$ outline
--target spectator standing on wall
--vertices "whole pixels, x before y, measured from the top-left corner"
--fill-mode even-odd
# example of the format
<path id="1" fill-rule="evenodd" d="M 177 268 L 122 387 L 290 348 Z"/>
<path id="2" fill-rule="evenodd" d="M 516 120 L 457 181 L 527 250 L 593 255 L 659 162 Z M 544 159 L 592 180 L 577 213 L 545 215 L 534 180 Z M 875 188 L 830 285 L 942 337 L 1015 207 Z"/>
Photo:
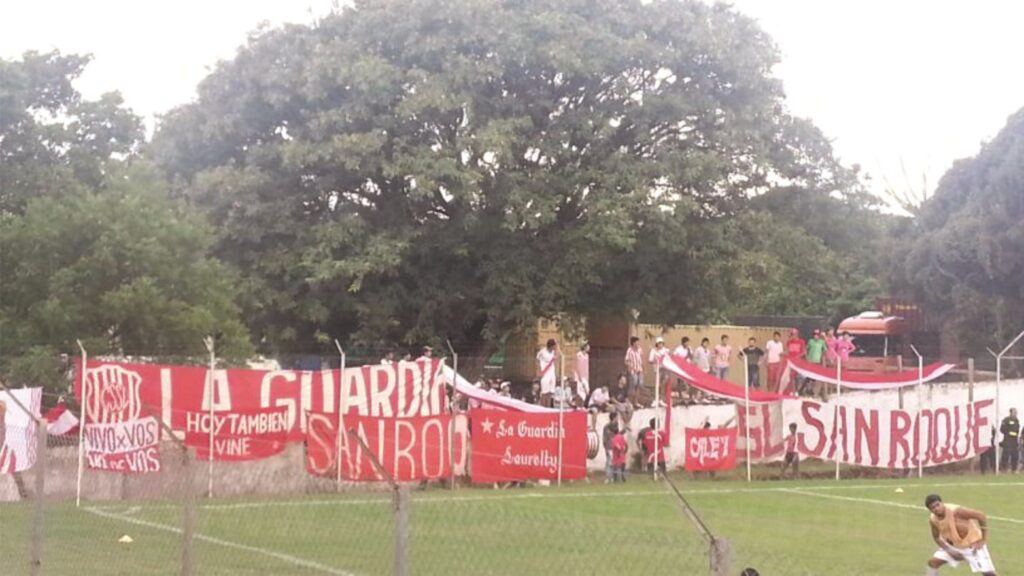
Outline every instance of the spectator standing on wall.
<path id="1" fill-rule="evenodd" d="M 715 346 L 714 351 L 714 372 L 716 377 L 722 380 L 727 380 L 728 376 L 728 371 L 731 360 L 732 348 L 729 344 L 729 340 L 727 335 L 721 335 L 720 344 Z"/>
<path id="2" fill-rule="evenodd" d="M 1015 408 L 1010 408 L 1008 416 L 1002 420 L 1000 427 L 1000 432 L 1002 435 L 1000 463 L 1000 469 L 1004 471 L 1016 473 L 1019 461 L 1019 444 L 1021 427 L 1017 416 L 1017 412 Z"/>
<path id="3" fill-rule="evenodd" d="M 674 356 L 682 359 L 687 362 L 692 362 L 693 358 L 692 351 L 689 346 L 690 338 L 685 336 L 681 338 L 680 345 L 673 349 L 672 354 Z M 689 384 L 680 378 L 676 380 L 678 389 L 680 391 L 688 389 L 690 390 L 689 396 L 692 398 L 697 398 L 698 389 L 689 385 Z"/>
<path id="4" fill-rule="evenodd" d="M 780 387 L 780 379 L 782 371 L 782 359 L 784 351 L 784 346 L 781 340 L 781 335 L 777 330 L 766 344 L 767 368 L 767 389 L 771 392 L 778 392 Z"/>
<path id="5" fill-rule="evenodd" d="M 620 428 L 612 440 L 612 450 L 613 480 L 616 482 L 625 482 L 626 457 L 628 450 L 628 444 L 625 435 L 624 430 Z"/>
<path id="6" fill-rule="evenodd" d="M 602 430 L 603 442 L 606 458 L 606 463 L 605 472 L 606 476 L 605 483 L 610 483 L 614 480 L 613 469 L 613 440 L 619 429 L 615 414 L 611 414 L 609 421 Z"/>
<path id="7" fill-rule="evenodd" d="M 689 345 L 690 338 L 685 336 L 681 338 L 680 345 L 675 348 L 672 352 L 672 355 L 690 361 L 692 354 Z"/>
<path id="8" fill-rule="evenodd" d="M 643 383 L 643 355 L 639 337 L 630 337 L 630 345 L 626 353 L 624 360 L 629 391 L 629 402 L 636 408 L 636 396 L 640 387 Z"/>
<path id="9" fill-rule="evenodd" d="M 823 365 L 827 348 L 826 342 L 822 337 L 820 330 L 816 329 L 813 332 L 812 339 L 807 342 L 805 355 L 808 362 L 818 365 Z M 812 394 L 818 396 L 825 398 L 825 389 L 823 384 L 816 381 L 813 385 Z"/>
<path id="10" fill-rule="evenodd" d="M 553 395 L 554 396 L 557 380 L 556 375 L 555 364 L 558 354 L 558 344 L 556 340 L 552 338 L 547 341 L 545 347 L 538 352 L 536 357 L 538 378 L 541 385 L 541 405 L 548 407 L 552 407 L 554 403 Z"/>
<path id="11" fill-rule="evenodd" d="M 762 349 L 757 346 L 756 338 L 750 336 L 747 346 L 741 350 L 742 354 L 745 358 L 748 372 L 748 386 L 752 388 L 759 388 L 759 368 L 760 362 L 765 353 Z"/>
<path id="12" fill-rule="evenodd" d="M 834 366 L 836 363 L 836 346 L 837 340 L 834 329 L 828 328 L 826 331 L 824 338 L 826 347 L 825 354 L 825 364 L 828 366 Z"/>
<path id="13" fill-rule="evenodd" d="M 580 349 L 577 353 L 574 368 L 574 372 L 573 376 L 578 386 L 578 392 L 581 397 L 585 398 L 590 394 L 589 371 L 589 355 L 590 345 L 586 342 L 582 342 Z"/>
<path id="14" fill-rule="evenodd" d="M 705 337 L 701 341 L 700 346 L 695 349 L 693 354 L 694 362 L 698 369 L 706 373 L 711 373 L 710 351 L 708 347 L 710 343 L 709 339 Z"/>
<path id="15" fill-rule="evenodd" d="M 659 336 L 655 341 L 655 347 L 651 349 L 648 358 L 648 362 L 652 365 L 657 365 L 661 363 L 661 359 L 669 353 L 663 338 Z"/>
<path id="16" fill-rule="evenodd" d="M 790 337 L 786 344 L 786 357 L 793 359 L 803 359 L 806 352 L 806 343 L 800 336 L 799 329 L 793 328 L 790 333 Z M 790 378 L 790 382 L 786 383 L 785 386 L 794 388 L 794 392 L 798 392 L 797 383 L 803 380 L 798 378 L 795 371 L 793 371 Z"/>
<path id="17" fill-rule="evenodd" d="M 852 353 L 856 350 L 856 346 L 853 342 L 849 332 L 843 332 L 837 340 L 836 343 L 836 357 L 844 363 L 844 364 L 848 362 Z"/>

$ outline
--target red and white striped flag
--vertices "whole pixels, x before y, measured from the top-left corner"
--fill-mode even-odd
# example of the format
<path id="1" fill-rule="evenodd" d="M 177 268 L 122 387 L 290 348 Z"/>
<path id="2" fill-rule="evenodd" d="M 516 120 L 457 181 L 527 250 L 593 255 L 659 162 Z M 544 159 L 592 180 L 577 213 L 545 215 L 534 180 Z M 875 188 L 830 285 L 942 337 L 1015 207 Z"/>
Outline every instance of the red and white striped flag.
<path id="1" fill-rule="evenodd" d="M 48 423 L 47 428 L 48 434 L 52 436 L 58 436 L 75 433 L 78 431 L 79 420 L 67 407 L 66 403 L 61 399 L 57 405 L 48 411 L 44 417 Z"/>

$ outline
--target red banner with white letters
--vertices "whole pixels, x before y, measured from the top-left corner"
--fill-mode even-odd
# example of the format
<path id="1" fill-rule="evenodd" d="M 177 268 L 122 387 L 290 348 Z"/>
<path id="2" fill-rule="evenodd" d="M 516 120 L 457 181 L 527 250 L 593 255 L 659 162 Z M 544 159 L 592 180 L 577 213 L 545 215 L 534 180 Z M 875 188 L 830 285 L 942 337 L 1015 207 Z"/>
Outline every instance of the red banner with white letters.
<path id="1" fill-rule="evenodd" d="M 342 435 L 339 448 L 337 433 L 337 416 L 315 412 L 308 419 L 306 463 L 310 474 L 334 477 L 337 473 L 339 449 L 342 479 L 350 481 L 413 481 L 448 478 L 452 472 L 449 442 L 453 421 L 450 415 L 398 418 L 386 418 L 363 416 L 345 416 L 343 425 L 347 433 Z M 382 474 L 374 465 L 374 457 L 384 470 Z"/>
<path id="2" fill-rule="evenodd" d="M 562 427 L 560 431 L 558 413 L 541 414 L 474 410 L 470 412 L 472 445 L 471 460 L 471 480 L 475 483 L 486 483 L 538 479 L 557 480 L 561 466 L 561 478 L 568 480 L 585 478 L 586 471 L 587 435 L 587 413 L 582 411 L 567 412 L 563 414 Z M 561 461 L 559 461 L 559 436 L 562 441 Z"/>
<path id="3" fill-rule="evenodd" d="M 736 446 L 738 433 L 737 427 L 712 429 L 686 429 L 686 449 L 685 468 L 689 471 L 713 471 L 730 470 L 736 468 L 737 454 Z"/>
<path id="4" fill-rule="evenodd" d="M 284 407 L 271 408 L 228 413 L 216 412 L 212 413 L 213 431 L 213 460 L 218 461 L 245 461 L 262 459 L 281 453 L 285 448 L 289 435 L 288 410 Z M 198 459 L 209 460 L 211 444 L 211 413 L 190 413 L 186 415 L 185 443 L 194 448 Z"/>
<path id="5" fill-rule="evenodd" d="M 339 408 L 346 414 L 387 418 L 430 416 L 448 412 L 441 361 L 432 359 L 391 364 L 347 368 L 342 379 L 339 370 L 306 371 L 287 370 L 218 369 L 213 372 L 211 386 L 208 368 L 199 366 L 178 366 L 90 360 L 86 377 L 86 400 L 82 402 L 81 377 L 75 378 L 75 395 L 85 408 L 86 420 L 91 423 L 105 423 L 133 420 L 145 415 L 154 415 L 176 431 L 184 432 L 190 428 L 189 419 L 212 410 L 219 414 L 244 414 L 274 408 L 287 410 L 288 441 L 300 442 L 305 439 L 307 413 L 337 414 Z M 81 370 L 80 359 L 76 364 L 76 370 Z"/>

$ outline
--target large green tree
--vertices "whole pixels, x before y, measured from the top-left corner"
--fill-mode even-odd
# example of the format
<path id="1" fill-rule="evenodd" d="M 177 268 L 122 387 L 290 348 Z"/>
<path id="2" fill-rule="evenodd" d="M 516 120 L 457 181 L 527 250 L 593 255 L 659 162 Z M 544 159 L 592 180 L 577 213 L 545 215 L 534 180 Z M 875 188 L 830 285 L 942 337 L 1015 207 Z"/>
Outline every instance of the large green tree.
<path id="1" fill-rule="evenodd" d="M 974 157 L 956 162 L 942 178 L 933 196 L 923 203 L 912 222 L 903 231 L 896 244 L 891 271 L 894 285 L 911 291 L 958 336 L 965 351 L 985 355 L 984 347 L 1000 347 L 1024 329 L 1024 113 L 1023 109 L 1011 116 L 1003 130 Z"/>
<path id="2" fill-rule="evenodd" d="M 64 381 L 58 352 L 76 352 L 75 338 L 82 339 L 95 354 L 188 355 L 203 353 L 203 336 L 220 333 L 222 353 L 244 355 L 250 348 L 247 333 L 238 316 L 237 293 L 230 270 L 209 257 L 212 233 L 202 216 L 182 203 L 171 200 L 162 174 L 135 158 L 142 139 L 142 124 L 115 92 L 91 101 L 83 98 L 72 85 L 90 60 L 85 56 L 26 52 L 20 60 L 0 60 L 0 378 L 11 384 L 60 386 Z"/>
<path id="3" fill-rule="evenodd" d="M 334 335 L 365 341 L 411 342 L 441 336 L 495 341 L 542 316 L 638 312 L 649 321 L 716 319 L 724 313 L 737 282 L 724 262 L 736 254 L 721 223 L 746 206 L 751 198 L 780 185 L 843 194 L 852 181 L 815 127 L 786 113 L 782 88 L 770 71 L 779 58 L 772 42 L 754 22 L 726 6 L 687 0 L 568 0 L 554 3 L 529 0 L 366 0 L 310 25 L 263 31 L 201 83 L 197 102 L 175 109 L 163 119 L 153 142 L 153 156 L 176 183 L 176 191 L 206 211 L 218 230 L 216 253 L 243 272 L 246 315 L 253 330 L 277 349 L 301 349 Z"/>
<path id="4" fill-rule="evenodd" d="M 0 260 L 3 264 L 2 297 L 0 301 L 0 348 L 7 359 L 19 356 L 36 357 L 59 350 L 76 352 L 75 339 L 82 339 L 93 354 L 166 355 L 170 356 L 203 355 L 205 335 L 221 335 L 220 350 L 223 355 L 240 355 L 250 351 L 247 332 L 239 319 L 233 276 L 228 269 L 207 255 L 213 238 L 209 227 L 195 211 L 170 199 L 161 175 L 144 165 L 112 167 L 100 190 L 82 193 L 68 198 L 43 197 L 29 201 L 23 214 L 0 217 Z"/>
<path id="5" fill-rule="evenodd" d="M 58 52 L 39 53 L 29 51 L 19 60 L 0 60 L 0 214 L 22 212 L 30 199 L 42 197 L 67 197 L 100 185 L 111 162 L 117 162 L 135 151 L 143 136 L 141 120 L 124 107 L 121 96 L 116 93 L 103 94 L 98 100 L 84 100 L 73 85 L 91 59 L 87 56 L 63 55 Z"/>

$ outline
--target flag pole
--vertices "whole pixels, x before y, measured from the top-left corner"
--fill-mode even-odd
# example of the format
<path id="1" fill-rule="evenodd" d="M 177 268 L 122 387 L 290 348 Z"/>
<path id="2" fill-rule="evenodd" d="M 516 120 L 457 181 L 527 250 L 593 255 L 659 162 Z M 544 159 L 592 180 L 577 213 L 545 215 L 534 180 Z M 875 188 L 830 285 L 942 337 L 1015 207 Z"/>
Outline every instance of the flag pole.
<path id="1" fill-rule="evenodd" d="M 209 404 L 208 409 L 209 420 L 208 463 L 208 498 L 212 499 L 213 495 L 214 439 L 214 430 L 215 426 L 214 419 L 215 415 L 214 410 L 214 395 L 215 391 L 214 386 L 214 372 L 216 368 L 215 342 L 213 337 L 208 336 L 204 338 L 204 343 L 209 353 L 209 367 L 207 377 L 207 396 Z"/>
<path id="2" fill-rule="evenodd" d="M 345 410 L 344 403 L 344 381 L 347 357 L 338 339 L 334 339 L 335 345 L 340 357 L 340 363 L 338 387 L 337 411 L 336 446 L 336 462 L 337 466 L 336 483 L 336 487 L 337 491 L 341 492 L 342 474 L 342 463 L 341 459 L 342 449 L 342 442 L 344 434 L 343 421 L 343 415 Z"/>
<path id="3" fill-rule="evenodd" d="M 1006 353 L 1011 348 L 1024 336 L 1024 331 L 1023 331 L 996 355 L 992 350 L 988 351 L 996 358 L 997 370 L 995 403 L 996 413 L 996 421 L 1001 422 L 1000 418 L 1001 414 L 1000 409 L 1000 400 L 1001 378 L 1002 374 L 1001 369 L 1001 361 Z M 1001 447 L 1001 442 L 996 444 L 995 474 L 999 475 L 1000 471 Z"/>
<path id="4" fill-rule="evenodd" d="M 841 394 L 842 382 L 842 357 L 837 357 L 837 392 L 836 403 L 834 413 L 835 442 L 839 443 L 836 447 L 835 456 L 836 454 L 835 469 L 835 480 L 840 480 L 840 461 L 839 451 L 843 446 L 839 439 L 841 430 L 839 421 L 840 413 Z"/>
<path id="5" fill-rule="evenodd" d="M 918 467 L 918 478 L 923 477 L 923 459 L 922 455 L 921 424 L 922 397 L 923 379 L 923 358 L 914 345 L 909 346 L 918 359 L 918 373 L 917 396 L 917 421 L 918 425 L 917 440 L 918 447 L 917 451 Z"/>
<path id="6" fill-rule="evenodd" d="M 744 410 L 746 456 L 746 471 L 748 483 L 752 481 L 751 456 L 751 452 L 750 447 L 751 443 L 750 436 L 750 409 L 749 386 L 749 367 L 745 354 L 743 354 L 744 358 L 744 391 L 745 401 Z"/>
<path id="7" fill-rule="evenodd" d="M 655 366 L 655 395 L 653 404 L 655 415 L 655 426 L 651 433 L 654 439 L 653 443 L 652 464 L 652 479 L 658 480 L 658 472 L 659 440 L 661 431 L 660 404 L 661 380 L 660 373 L 663 356 L 659 356 Z"/>
<path id="8" fill-rule="evenodd" d="M 81 353 L 81 369 L 79 373 L 82 398 L 81 409 L 81 420 L 79 426 L 79 437 L 78 464 L 76 488 L 76 507 L 80 507 L 83 475 L 84 463 L 84 432 L 87 421 L 88 403 L 87 370 L 87 363 L 88 357 L 87 352 L 80 339 L 75 339 Z"/>
<path id="9" fill-rule="evenodd" d="M 454 432 L 455 422 L 455 410 L 456 386 L 458 375 L 458 356 L 451 343 L 450 339 L 446 339 L 447 345 L 452 355 L 453 365 L 452 389 L 449 406 L 451 417 L 449 424 L 449 447 L 450 469 L 450 490 L 455 490 L 455 463 L 454 459 L 455 453 L 454 442 L 455 430 Z"/>
<path id="10" fill-rule="evenodd" d="M 563 463 L 564 424 L 564 408 L 566 392 L 564 378 L 564 357 L 559 343 L 556 347 L 556 353 L 559 359 L 559 367 L 558 382 L 561 383 L 561 397 L 559 400 L 559 419 L 558 428 L 559 432 L 558 441 L 558 458 L 557 485 L 561 486 L 562 481 Z"/>

